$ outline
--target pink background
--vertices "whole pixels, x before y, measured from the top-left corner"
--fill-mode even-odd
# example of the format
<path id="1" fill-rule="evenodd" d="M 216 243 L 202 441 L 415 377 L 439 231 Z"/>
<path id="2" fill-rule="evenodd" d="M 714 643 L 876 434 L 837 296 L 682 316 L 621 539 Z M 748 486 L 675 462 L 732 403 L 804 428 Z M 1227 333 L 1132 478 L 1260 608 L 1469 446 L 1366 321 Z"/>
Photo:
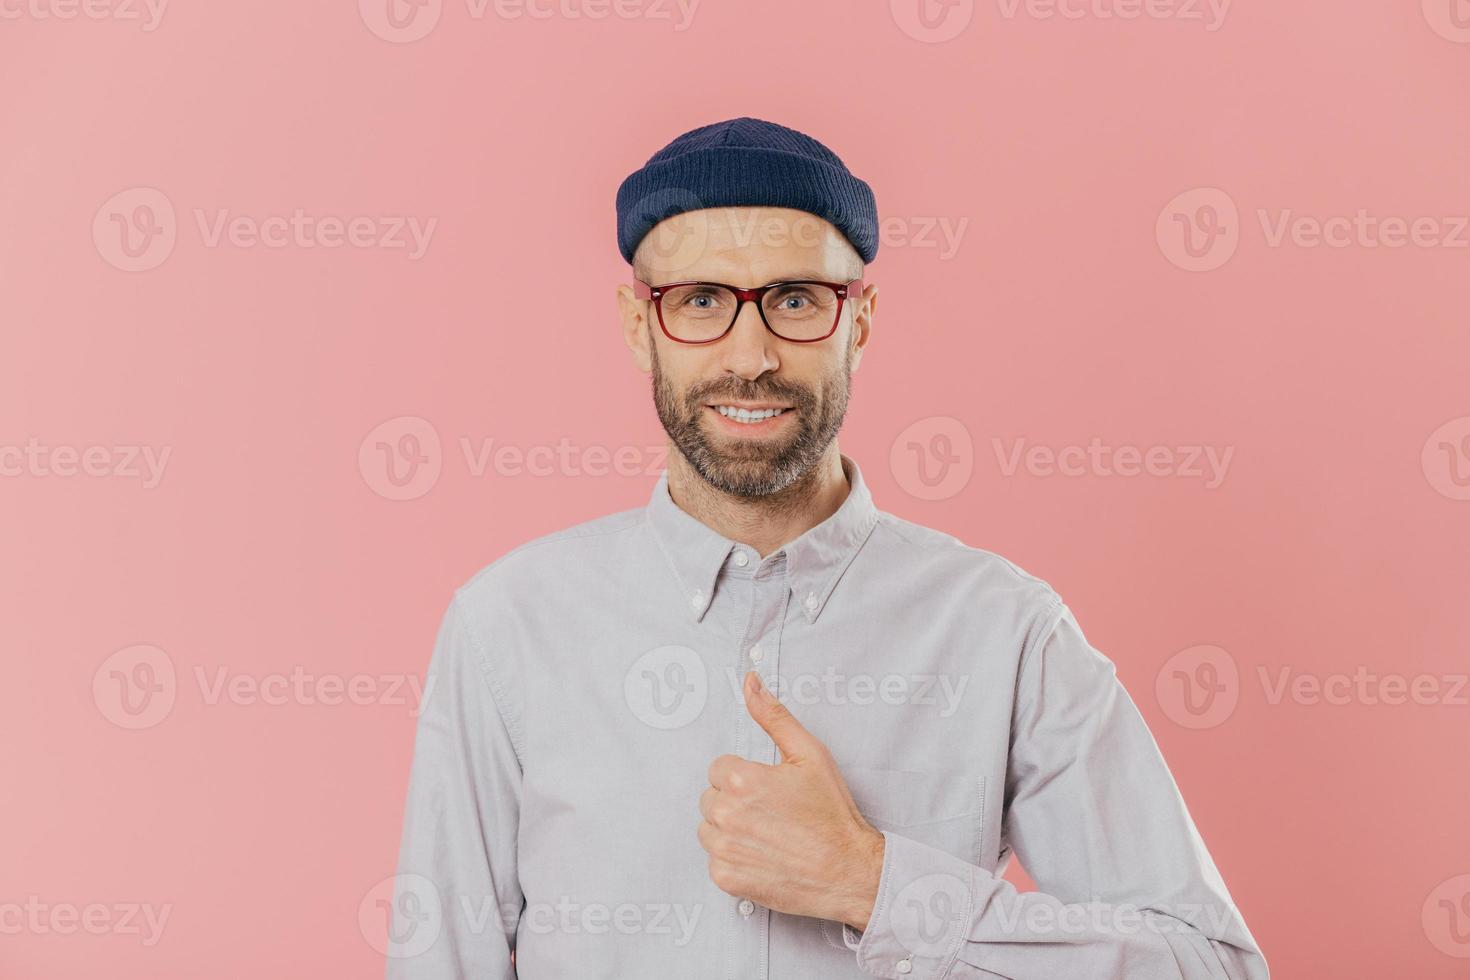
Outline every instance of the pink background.
<path id="1" fill-rule="evenodd" d="M 1459 227 L 1470 210 L 1470 4 L 1260 2 L 1155 4 L 1127 20 L 1106 0 L 1073 4 L 1074 18 L 1000 0 L 947 7 L 949 19 L 925 29 L 913 4 L 702 0 L 689 23 L 665 0 L 627 0 L 621 17 L 513 17 L 447 0 L 395 31 L 381 1 L 170 5 L 150 31 L 142 4 L 108 0 L 69 20 L 67 0 L 17 0 L 0 20 L 0 463 L 3 785 L 0 904 L 112 909 L 100 935 L 0 917 L 0 977 L 379 976 L 383 965 L 358 910 L 394 866 L 414 720 L 396 685 L 420 675 L 450 591 L 485 563 L 529 537 L 645 501 L 653 476 L 472 469 L 463 445 L 626 449 L 649 469 L 663 434 L 619 335 L 612 291 L 628 274 L 614 247 L 613 196 L 619 180 L 680 131 L 738 114 L 778 120 L 824 139 L 875 189 L 888 236 L 869 274 L 883 296 L 841 445 L 862 464 L 880 507 L 1005 555 L 1055 585 L 1120 673 L 1162 746 L 1201 830 L 1277 977 L 1451 977 L 1470 971 L 1467 691 L 1470 560 L 1470 233 Z M 282 248 L 207 235 L 221 208 L 233 216 L 367 217 L 373 240 L 402 215 L 437 223 L 424 254 L 290 237 Z M 1230 461 L 1217 487 L 1174 457 L 1157 476 L 1005 465 L 1018 440 L 1059 451 L 1096 440 L 1106 447 L 1211 447 Z M 298 671 L 375 691 L 363 705 L 209 694 L 220 674 L 254 683 Z M 1389 687 L 1355 686 L 1345 697 L 1273 696 L 1279 678 L 1351 676 L 1360 670 L 1437 689 L 1429 703 L 1384 703 Z M 1281 219 L 1359 214 L 1420 224 L 1419 240 L 1391 248 L 1369 231 L 1314 245 L 1309 225 L 1275 238 Z M 109 679 L 138 659 L 176 683 L 135 730 Z M 420 436 L 419 482 L 395 488 L 368 434 L 400 417 L 379 436 Z M 132 904 L 171 909 L 159 942 L 129 931 L 117 909 Z M 117 446 L 170 452 L 161 480 L 146 485 Z M 909 444 L 945 451 L 950 483 L 927 488 Z M 1196 715 L 1175 670 L 1206 680 L 1219 667 L 1215 706 Z M 118 219 L 160 230 L 124 253 Z M 47 454 L 18 463 L 30 439 Z"/>

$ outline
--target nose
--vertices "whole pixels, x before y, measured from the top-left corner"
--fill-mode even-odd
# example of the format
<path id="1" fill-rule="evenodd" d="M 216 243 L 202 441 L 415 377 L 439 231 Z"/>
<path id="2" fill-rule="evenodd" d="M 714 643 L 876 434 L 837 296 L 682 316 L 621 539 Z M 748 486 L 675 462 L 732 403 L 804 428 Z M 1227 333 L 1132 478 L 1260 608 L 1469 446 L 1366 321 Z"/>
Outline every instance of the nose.
<path id="1" fill-rule="evenodd" d="M 720 344 L 725 369 L 747 380 L 754 380 L 763 374 L 776 369 L 780 364 L 776 346 L 778 339 L 766 327 L 755 302 L 751 301 L 743 304 L 729 333 Z"/>

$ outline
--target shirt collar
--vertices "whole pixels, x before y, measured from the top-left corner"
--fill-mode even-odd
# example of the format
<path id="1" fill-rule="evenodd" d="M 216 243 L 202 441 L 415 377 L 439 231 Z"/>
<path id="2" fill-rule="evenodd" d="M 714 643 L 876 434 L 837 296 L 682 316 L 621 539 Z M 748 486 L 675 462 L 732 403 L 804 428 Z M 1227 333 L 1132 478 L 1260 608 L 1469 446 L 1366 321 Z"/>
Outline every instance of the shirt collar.
<path id="1" fill-rule="evenodd" d="M 849 494 L 833 514 L 778 550 L 785 553 L 787 582 L 809 622 L 815 622 L 840 577 L 878 521 L 878 512 L 856 462 L 840 452 L 841 465 L 849 483 Z M 737 542 L 724 537 L 674 503 L 668 491 L 668 469 L 663 470 L 655 485 L 644 513 L 673 568 L 683 594 L 686 612 L 697 622 L 709 607 L 719 573 Z"/>

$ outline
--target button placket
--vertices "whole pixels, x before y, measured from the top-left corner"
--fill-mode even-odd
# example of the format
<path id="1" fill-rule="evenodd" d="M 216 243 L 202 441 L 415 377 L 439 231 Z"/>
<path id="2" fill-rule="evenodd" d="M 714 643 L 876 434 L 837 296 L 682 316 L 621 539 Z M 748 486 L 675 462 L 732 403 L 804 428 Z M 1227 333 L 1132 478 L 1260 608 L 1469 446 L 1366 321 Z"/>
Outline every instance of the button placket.
<path id="1" fill-rule="evenodd" d="M 783 567 L 784 555 L 758 568 L 751 581 L 752 591 L 751 611 L 743 651 L 741 675 L 752 669 L 756 670 L 769 690 L 781 695 L 780 664 L 780 644 L 789 591 Z M 750 728 L 754 745 L 761 747 L 753 752 L 751 758 L 771 764 L 779 762 L 779 754 L 769 737 L 742 711 Z"/>
<path id="2" fill-rule="evenodd" d="M 760 758 L 759 739 L 764 735 L 745 710 L 741 688 L 746 671 L 758 665 L 749 657 L 749 649 L 760 641 L 763 657 L 768 657 L 766 641 L 761 635 L 761 611 L 764 600 L 754 574 L 758 567 L 751 550 L 739 546 L 731 551 L 723 568 L 711 609 L 731 626 L 725 642 L 734 644 L 735 657 L 728 669 L 734 672 L 733 694 L 734 746 L 731 753 L 745 758 Z M 731 932 L 727 946 L 727 967 L 724 975 L 766 980 L 769 976 L 769 910 L 750 899 L 730 898 L 729 917 Z"/>
<path id="3" fill-rule="evenodd" d="M 778 691 L 778 671 L 781 633 L 788 607 L 790 590 L 784 572 L 784 554 L 766 562 L 738 548 L 731 553 L 724 570 L 734 588 L 717 594 L 716 601 L 731 613 L 731 621 L 738 621 L 739 610 L 744 609 L 744 629 L 735 639 L 730 669 L 734 670 L 733 686 L 734 754 L 770 765 L 779 761 L 779 751 L 745 709 L 742 684 L 748 671 L 755 669 L 770 689 Z M 769 976 L 771 910 L 747 898 L 732 900 L 729 975 L 763 980 Z"/>

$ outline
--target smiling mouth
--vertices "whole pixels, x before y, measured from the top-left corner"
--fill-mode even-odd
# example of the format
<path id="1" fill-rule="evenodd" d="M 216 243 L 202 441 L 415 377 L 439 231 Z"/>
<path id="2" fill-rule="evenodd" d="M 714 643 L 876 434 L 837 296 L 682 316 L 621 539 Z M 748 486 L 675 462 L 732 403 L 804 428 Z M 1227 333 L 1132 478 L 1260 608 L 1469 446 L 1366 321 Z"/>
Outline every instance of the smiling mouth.
<path id="1" fill-rule="evenodd" d="M 793 410 L 789 407 L 774 407 L 750 409 L 727 405 L 716 404 L 707 406 L 725 418 L 738 423 L 753 425 L 781 416 Z"/>

